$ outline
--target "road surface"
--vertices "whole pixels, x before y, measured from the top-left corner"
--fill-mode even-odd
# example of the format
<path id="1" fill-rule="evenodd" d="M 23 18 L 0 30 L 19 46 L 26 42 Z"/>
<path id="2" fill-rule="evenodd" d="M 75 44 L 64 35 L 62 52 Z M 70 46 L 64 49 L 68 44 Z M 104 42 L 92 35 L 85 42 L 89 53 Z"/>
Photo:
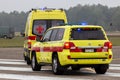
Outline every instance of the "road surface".
<path id="1" fill-rule="evenodd" d="M 120 50 L 120 46 L 115 46 L 117 47 L 113 47 L 113 53 L 114 55 L 112 63 L 110 64 L 110 68 L 107 72 L 106 74 L 102 75 L 100 75 L 96 74 L 94 70 L 89 68 L 84 68 L 79 71 L 73 71 L 69 70 L 67 71 L 62 75 L 54 75 L 52 72 L 52 70 L 50 66 L 46 66 L 42 67 L 42 70 L 40 71 L 33 72 L 31 68 L 31 66 L 29 66 L 24 62 L 23 57 L 23 48 L 0 48 L 0 80 L 119 80 L 120 78 L 120 52 L 119 54 Z"/>

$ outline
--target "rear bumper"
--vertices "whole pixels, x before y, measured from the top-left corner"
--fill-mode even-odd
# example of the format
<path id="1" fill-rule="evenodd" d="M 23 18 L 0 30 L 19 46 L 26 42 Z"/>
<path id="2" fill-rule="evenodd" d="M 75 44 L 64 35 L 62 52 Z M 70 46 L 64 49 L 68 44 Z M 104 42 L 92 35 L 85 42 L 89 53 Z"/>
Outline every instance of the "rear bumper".
<path id="1" fill-rule="evenodd" d="M 60 63 L 62 66 L 69 65 L 90 65 L 103 64 L 107 64 L 111 63 L 113 55 L 112 56 L 112 51 L 109 51 L 109 53 L 94 53 L 92 54 L 90 53 L 86 54 L 88 53 L 82 53 L 84 54 L 80 53 L 76 54 L 78 53 L 72 53 L 74 54 L 74 58 L 73 56 L 71 57 L 72 56 L 69 57 L 70 54 L 73 54 L 68 52 L 70 51 L 63 53 L 65 54 L 59 53 L 59 59 Z M 64 55 L 64 59 L 63 57 Z M 110 56 L 112 57 L 109 57 Z"/>
<path id="2" fill-rule="evenodd" d="M 64 60 L 60 62 L 62 66 L 69 65 L 89 65 L 102 64 L 108 64 L 113 60 L 111 59 L 66 59 L 68 60 Z"/>

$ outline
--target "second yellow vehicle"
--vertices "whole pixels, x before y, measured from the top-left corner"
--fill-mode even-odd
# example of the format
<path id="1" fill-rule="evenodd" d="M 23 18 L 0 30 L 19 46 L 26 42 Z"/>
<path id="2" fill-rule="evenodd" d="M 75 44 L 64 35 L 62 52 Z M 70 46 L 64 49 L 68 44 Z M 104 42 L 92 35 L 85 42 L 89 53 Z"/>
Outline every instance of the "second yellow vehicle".
<path id="1" fill-rule="evenodd" d="M 45 8 L 43 9 L 32 9 L 29 14 L 28 17 L 26 24 L 25 33 L 24 49 L 24 55 L 23 53 L 24 57 L 25 61 L 26 59 L 27 64 L 31 64 L 31 57 L 30 59 L 31 53 L 30 55 L 31 51 L 31 48 L 36 41 L 36 36 L 42 36 L 47 29 L 53 26 L 54 26 L 67 23 L 67 20 L 65 12 L 63 9 L 57 9 Z"/>
<path id="2" fill-rule="evenodd" d="M 102 74 L 106 73 L 106 72 L 109 67 L 109 65 L 112 60 L 113 55 L 112 54 L 112 44 L 108 39 L 105 32 L 101 26 L 87 25 L 66 25 L 64 26 L 59 26 L 53 27 L 47 30 L 42 39 L 43 40 L 39 40 L 40 37 L 36 37 L 39 39 L 37 39 L 38 41 L 33 45 L 31 53 L 31 64 L 33 71 L 36 71 L 41 70 L 41 67 L 47 65 L 51 65 L 54 74 L 62 74 L 65 70 L 66 72 L 67 68 L 71 67 L 72 70 L 78 70 L 81 68 L 85 67 L 89 67 L 94 68 L 97 74 Z"/>

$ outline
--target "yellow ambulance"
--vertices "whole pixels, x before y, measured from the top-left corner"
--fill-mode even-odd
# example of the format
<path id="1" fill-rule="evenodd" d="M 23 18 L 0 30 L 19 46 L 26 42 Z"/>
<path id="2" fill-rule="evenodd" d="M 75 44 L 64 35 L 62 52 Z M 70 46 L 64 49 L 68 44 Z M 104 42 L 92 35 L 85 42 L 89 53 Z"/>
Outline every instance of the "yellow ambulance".
<path id="1" fill-rule="evenodd" d="M 65 69 L 70 68 L 73 70 L 78 70 L 81 68 L 86 67 L 90 67 L 94 69 L 97 74 L 105 74 L 107 70 L 109 67 L 109 65 L 112 60 L 113 55 L 112 54 L 112 44 L 108 39 L 104 30 L 101 26 L 89 25 L 68 25 L 64 26 L 59 26 L 53 27 L 47 30 L 42 39 L 34 44 L 32 48 L 31 58 L 32 62 L 31 64 L 33 71 L 41 70 L 41 66 L 50 65 L 52 66 L 53 73 L 56 74 L 62 74 L 67 70 Z"/>
<path id="2" fill-rule="evenodd" d="M 23 55 L 25 60 L 26 60 L 27 64 L 30 64 L 31 63 L 30 56 L 31 49 L 32 45 L 36 42 L 36 36 L 41 36 L 42 38 L 42 36 L 46 30 L 47 29 L 53 26 L 57 26 L 58 25 L 67 23 L 67 20 L 65 12 L 63 9 L 57 9 L 46 8 L 42 9 L 32 9 L 29 14 L 27 19 L 25 31 L 25 36 L 24 47 L 24 51 Z"/>

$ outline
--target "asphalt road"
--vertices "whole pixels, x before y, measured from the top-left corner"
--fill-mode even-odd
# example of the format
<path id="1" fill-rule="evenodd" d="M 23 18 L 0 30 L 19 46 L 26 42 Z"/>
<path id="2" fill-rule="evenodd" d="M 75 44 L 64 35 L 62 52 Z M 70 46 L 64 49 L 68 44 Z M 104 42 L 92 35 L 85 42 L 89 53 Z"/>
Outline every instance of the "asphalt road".
<path id="1" fill-rule="evenodd" d="M 0 48 L 0 80 L 68 80 L 66 79 L 71 80 L 84 80 L 82 79 L 87 80 L 119 80 L 120 78 L 120 52 L 119 54 L 120 50 L 120 46 L 116 46 L 116 48 L 114 45 L 113 50 L 113 55 L 114 55 L 112 63 L 110 64 L 110 68 L 107 72 L 106 74 L 102 75 L 100 75 L 96 74 L 94 70 L 89 68 L 84 68 L 79 71 L 73 71 L 69 70 L 67 71 L 62 75 L 54 75 L 52 72 L 52 71 L 51 67 L 47 66 L 45 67 L 43 66 L 41 71 L 38 71 L 34 72 L 30 69 L 32 68 L 26 64 L 23 59 L 23 48 Z"/>

